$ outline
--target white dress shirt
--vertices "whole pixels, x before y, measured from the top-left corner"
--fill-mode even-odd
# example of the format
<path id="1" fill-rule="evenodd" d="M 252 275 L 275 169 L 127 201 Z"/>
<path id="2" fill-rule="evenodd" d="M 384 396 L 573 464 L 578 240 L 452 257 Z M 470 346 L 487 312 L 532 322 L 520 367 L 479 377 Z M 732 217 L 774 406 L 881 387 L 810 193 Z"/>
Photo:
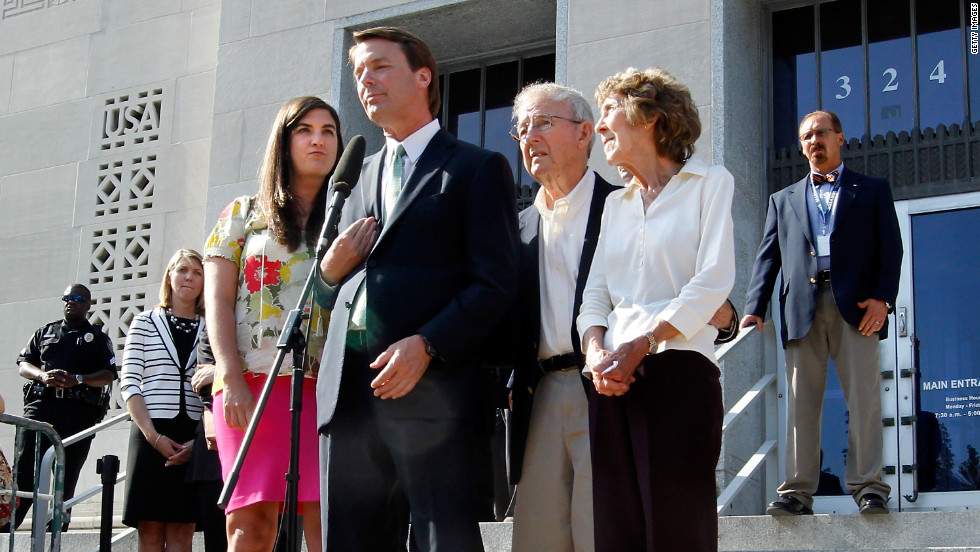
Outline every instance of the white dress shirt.
<path id="1" fill-rule="evenodd" d="M 541 330 L 540 334 L 539 359 L 545 359 L 573 351 L 572 335 L 574 296 L 583 244 L 595 182 L 595 173 L 589 170 L 568 195 L 555 201 L 552 209 L 548 209 L 544 187 L 538 190 L 534 205 L 540 216 L 538 250 L 540 293 Z"/>
<path id="2" fill-rule="evenodd" d="M 406 152 L 402 175 L 402 185 L 409 180 L 416 163 L 428 144 L 441 128 L 438 119 L 434 119 L 404 139 L 401 143 Z M 386 136 L 386 150 L 382 178 L 382 186 L 386 188 L 390 180 L 389 176 L 392 172 L 395 156 L 399 142 L 393 138 Z M 383 188 L 381 198 L 387 198 L 387 189 Z M 382 205 L 383 212 L 390 212 L 386 205 Z"/>
<path id="3" fill-rule="evenodd" d="M 402 176 L 401 191 L 398 197 L 405 191 L 404 185 L 409 179 L 417 161 L 431 140 L 440 131 L 440 125 L 438 119 L 434 119 L 407 137 L 400 143 L 405 151 Z M 390 176 L 392 172 L 399 142 L 391 137 L 386 137 L 385 157 L 382 168 L 381 213 L 390 213 L 394 208 L 390 209 L 384 203 L 389 196 L 387 188 L 390 184 Z M 365 329 L 366 311 L 366 300 L 364 296 L 364 282 L 358 290 L 353 301 L 352 313 L 348 327 L 348 331 L 359 331 Z"/>
<path id="4" fill-rule="evenodd" d="M 733 226 L 731 212 L 734 184 L 733 176 L 723 166 L 709 166 L 692 157 L 670 180 L 644 213 L 639 183 L 609 194 L 603 214 L 601 231 L 577 323 L 580 335 L 593 326 L 607 327 L 603 346 L 610 351 L 652 329 L 658 318 L 669 323 L 681 333 L 660 344 L 658 350 L 677 349 L 697 351 L 715 363 L 713 342 L 718 332 L 707 323 L 731 292 L 735 276 Z"/>
<path id="5" fill-rule="evenodd" d="M 816 171 L 811 171 L 808 181 L 807 199 L 806 201 L 810 227 L 815 240 L 819 240 L 821 236 L 830 235 L 834 227 L 840 189 L 840 179 L 843 174 L 844 166 L 843 162 L 830 172 L 837 171 L 838 176 L 836 184 L 825 183 L 816 187 L 824 205 L 831 207 L 825 221 L 818 208 L 813 195 L 813 181 L 812 176 Z M 828 255 L 819 255 L 819 247 L 817 259 L 818 271 L 830 270 L 831 262 L 829 252 L 830 242 L 827 238 Z"/>

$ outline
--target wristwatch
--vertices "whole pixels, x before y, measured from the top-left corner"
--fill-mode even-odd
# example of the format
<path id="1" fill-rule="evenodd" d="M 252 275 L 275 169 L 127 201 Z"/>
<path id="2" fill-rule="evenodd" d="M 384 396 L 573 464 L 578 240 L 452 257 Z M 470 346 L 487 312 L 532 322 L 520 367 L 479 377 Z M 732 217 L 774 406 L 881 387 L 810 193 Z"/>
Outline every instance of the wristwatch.
<path id="1" fill-rule="evenodd" d="M 424 343 L 425 347 L 425 353 L 434 359 L 440 357 L 437 351 L 433 345 L 425 335 L 419 334 Z"/>
<path id="2" fill-rule="evenodd" d="M 77 383 L 79 384 L 83 384 L 83 376 L 78 374 L 77 373 L 74 377 Z"/>
<path id="3" fill-rule="evenodd" d="M 652 355 L 656 353 L 658 342 L 654 335 L 652 331 L 647 331 L 644 335 L 648 341 L 649 346 L 647 355 Z"/>
<path id="4" fill-rule="evenodd" d="M 886 301 L 884 301 L 887 311 L 888 314 L 892 313 L 894 310 L 894 306 L 890 303 Z"/>

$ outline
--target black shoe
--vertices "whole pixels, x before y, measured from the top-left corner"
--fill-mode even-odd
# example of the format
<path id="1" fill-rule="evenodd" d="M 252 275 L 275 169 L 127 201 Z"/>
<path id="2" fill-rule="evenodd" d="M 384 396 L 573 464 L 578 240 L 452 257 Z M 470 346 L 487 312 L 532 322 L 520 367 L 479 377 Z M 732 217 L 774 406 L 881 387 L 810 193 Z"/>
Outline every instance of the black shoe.
<path id="1" fill-rule="evenodd" d="M 767 514 L 774 516 L 813 515 L 812 509 L 806 506 L 796 498 L 790 495 L 780 496 L 778 500 L 770 503 L 767 509 Z"/>
<path id="2" fill-rule="evenodd" d="M 889 510 L 885 503 L 886 501 L 880 495 L 872 493 L 867 493 L 860 498 L 858 502 L 861 514 L 888 514 Z"/>

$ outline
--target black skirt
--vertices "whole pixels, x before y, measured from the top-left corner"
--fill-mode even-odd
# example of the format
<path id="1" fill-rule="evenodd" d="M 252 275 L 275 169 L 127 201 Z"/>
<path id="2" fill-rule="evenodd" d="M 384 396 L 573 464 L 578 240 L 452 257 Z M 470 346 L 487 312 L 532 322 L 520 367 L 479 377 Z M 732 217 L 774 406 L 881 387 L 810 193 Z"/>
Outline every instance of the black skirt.
<path id="1" fill-rule="evenodd" d="M 196 488 L 186 483 L 187 463 L 177 466 L 165 466 L 166 459 L 147 442 L 137 425 L 133 422 L 131 429 L 123 519 L 125 525 L 135 527 L 142 521 L 198 523 L 200 517 L 199 510 L 196 506 L 198 500 Z M 185 443 L 192 440 L 198 423 L 182 412 L 172 419 L 152 419 L 154 426 L 158 432 L 179 443 Z"/>

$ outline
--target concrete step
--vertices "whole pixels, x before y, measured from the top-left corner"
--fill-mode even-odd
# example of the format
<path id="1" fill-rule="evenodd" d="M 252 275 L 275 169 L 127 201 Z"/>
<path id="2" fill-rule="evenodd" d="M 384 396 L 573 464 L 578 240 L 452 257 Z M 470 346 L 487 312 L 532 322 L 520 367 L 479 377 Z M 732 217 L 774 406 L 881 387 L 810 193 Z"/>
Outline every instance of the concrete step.
<path id="1" fill-rule="evenodd" d="M 719 519 L 719 549 L 728 552 L 754 552 L 769 551 L 776 552 L 817 551 L 821 552 L 871 550 L 885 551 L 963 549 L 980 548 L 980 510 L 942 512 L 895 512 L 888 515 L 823 515 L 788 517 L 754 516 L 726 516 Z"/>
<path id="2" fill-rule="evenodd" d="M 768 516 L 727 516 L 719 518 L 719 552 L 980 552 L 980 510 L 952 512 L 905 512 L 874 516 L 848 515 L 822 515 L 776 518 Z M 508 522 L 482 523 L 481 528 L 486 552 L 511 552 L 512 524 Z M 62 536 L 62 552 L 89 552 L 98 546 L 99 532 L 72 530 Z M 30 533 L 20 531 L 16 534 L 14 552 L 30 552 Z M 138 552 L 135 535 L 113 546 L 113 552 Z M 196 533 L 194 551 L 203 551 L 202 534 Z M 0 535 L 0 550 L 8 550 L 8 535 Z"/>
<path id="3" fill-rule="evenodd" d="M 897 552 L 980 552 L 980 510 L 952 512 L 906 512 L 875 516 L 847 515 L 823 515 L 775 518 L 768 516 L 727 516 L 719 518 L 719 551 L 724 552 L 852 552 L 856 551 Z M 481 524 L 486 552 L 511 552 L 512 525 L 508 522 Z"/>

